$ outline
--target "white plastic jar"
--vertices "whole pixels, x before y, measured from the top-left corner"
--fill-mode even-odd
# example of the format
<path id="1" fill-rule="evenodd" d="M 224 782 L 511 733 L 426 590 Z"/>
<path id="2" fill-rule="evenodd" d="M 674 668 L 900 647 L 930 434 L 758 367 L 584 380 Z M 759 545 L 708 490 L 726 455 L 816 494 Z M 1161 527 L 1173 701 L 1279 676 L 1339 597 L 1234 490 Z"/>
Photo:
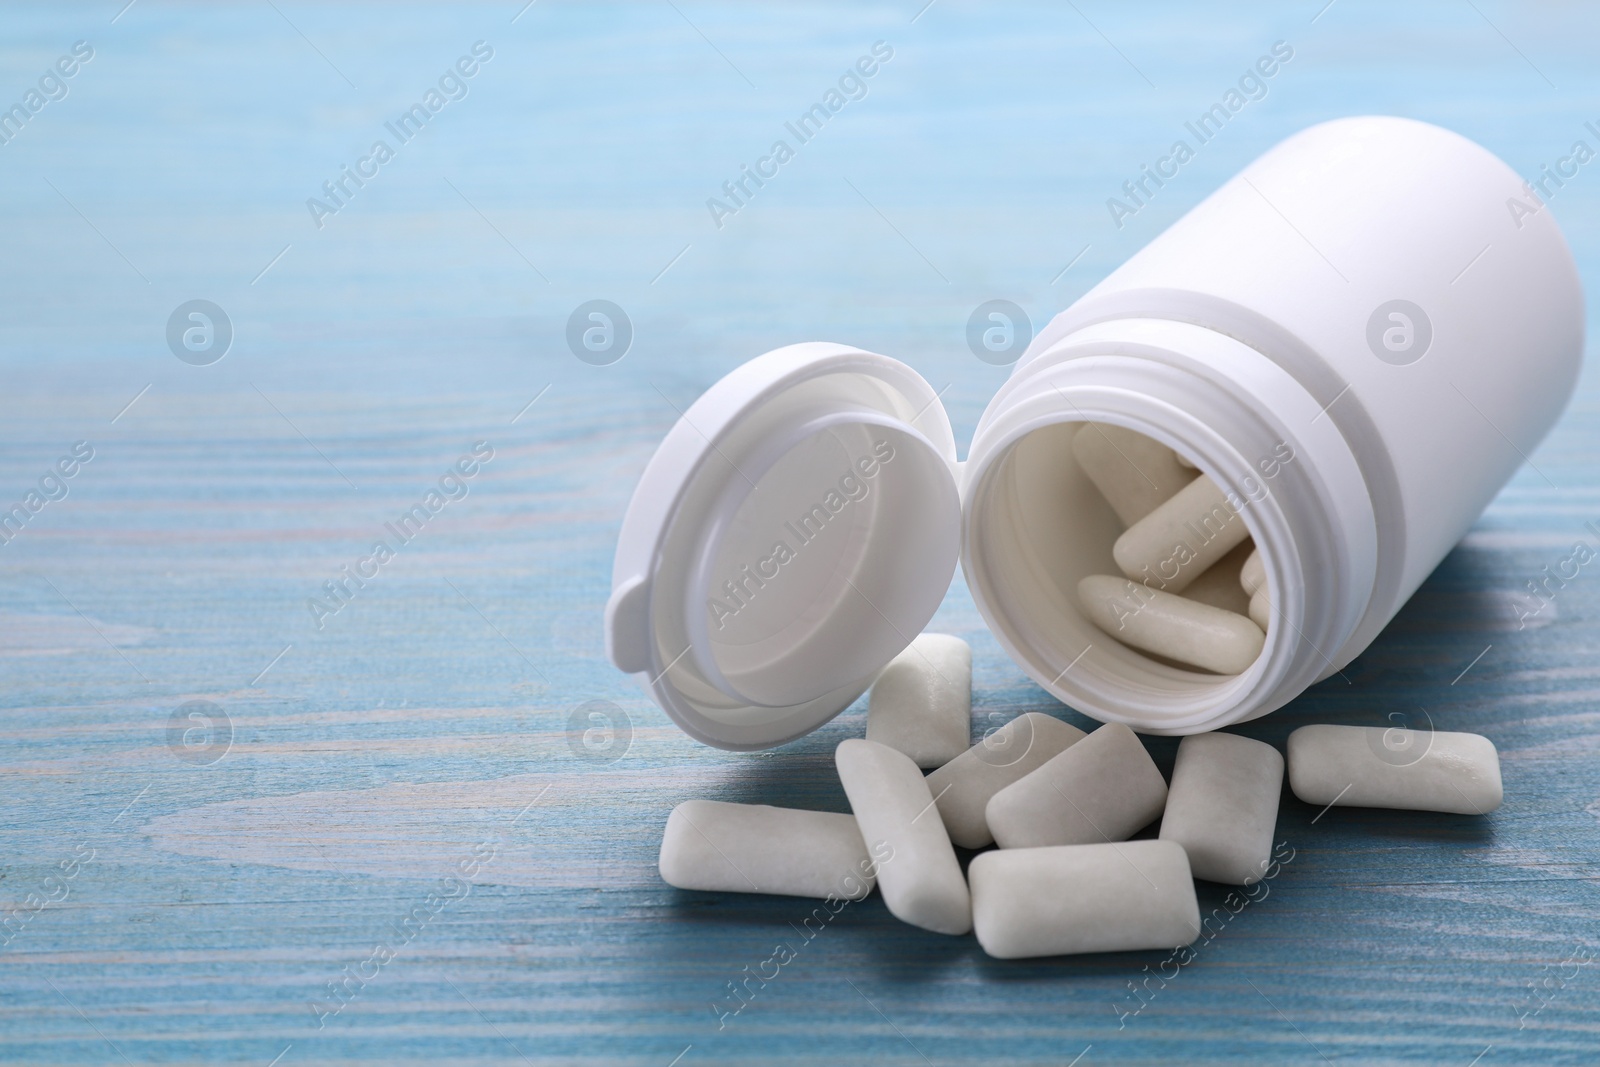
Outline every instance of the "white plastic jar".
<path id="1" fill-rule="evenodd" d="M 965 464 L 958 464 L 949 421 L 932 388 L 905 364 L 843 345 L 792 345 L 751 361 L 714 386 L 683 415 L 648 465 L 622 524 L 606 621 L 608 651 L 690 735 L 720 748 L 767 748 L 808 732 L 846 708 L 929 620 L 947 591 L 958 553 L 977 606 L 1001 645 L 1028 675 L 1066 704 L 1094 718 L 1164 735 L 1202 732 L 1269 713 L 1350 661 L 1369 644 L 1464 533 L 1554 423 L 1573 391 L 1583 352 L 1584 308 L 1575 264 L 1549 212 L 1506 164 L 1462 136 L 1412 120 L 1372 117 L 1333 121 L 1298 133 L 1262 156 L 1051 322 L 1031 344 L 980 420 Z M 1081 615 L 1075 593 L 1081 576 L 1118 573 L 1110 552 L 1121 525 L 1075 462 L 1070 435 L 1086 420 L 1127 426 L 1175 448 L 1234 496 L 1265 565 L 1275 619 L 1260 657 L 1243 674 L 1223 676 L 1166 665 L 1106 637 Z"/>

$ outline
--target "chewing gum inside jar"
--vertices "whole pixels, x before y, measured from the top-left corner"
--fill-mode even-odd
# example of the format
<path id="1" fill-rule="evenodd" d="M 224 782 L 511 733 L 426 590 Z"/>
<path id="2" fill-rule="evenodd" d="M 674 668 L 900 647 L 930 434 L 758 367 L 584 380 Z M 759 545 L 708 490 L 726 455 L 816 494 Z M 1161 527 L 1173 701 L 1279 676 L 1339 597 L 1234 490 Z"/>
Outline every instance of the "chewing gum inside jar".
<path id="1" fill-rule="evenodd" d="M 1080 615 L 1124 649 L 1170 668 L 1231 677 L 1247 669 L 1260 656 L 1272 620 L 1264 580 L 1251 585 L 1240 577 L 1253 557 L 1252 576 L 1262 569 L 1241 508 L 1248 502 L 1217 484 L 1186 457 L 1143 433 L 1111 423 L 1079 422 L 1046 427 L 1019 441 L 1016 474 L 1019 479 L 1045 478 L 1055 485 L 1064 505 L 1055 517 L 1061 540 L 1071 558 L 1067 571 L 1081 574 L 1071 585 Z M 1251 600 L 1258 587 L 1257 612 L 1252 616 Z"/>

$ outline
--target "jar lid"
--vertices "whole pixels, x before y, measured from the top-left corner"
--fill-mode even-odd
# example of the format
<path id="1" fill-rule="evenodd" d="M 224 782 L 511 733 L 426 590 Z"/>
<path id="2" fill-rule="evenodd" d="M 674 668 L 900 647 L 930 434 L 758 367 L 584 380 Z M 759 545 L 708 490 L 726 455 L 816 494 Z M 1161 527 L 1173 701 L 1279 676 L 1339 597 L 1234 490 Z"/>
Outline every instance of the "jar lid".
<path id="1" fill-rule="evenodd" d="M 900 361 L 839 344 L 812 342 L 777 349 L 746 363 L 712 386 L 680 417 L 645 468 L 622 523 L 605 620 L 607 653 L 617 668 L 635 675 L 652 698 L 690 735 L 717 748 L 744 750 L 772 747 L 814 730 L 850 705 L 929 622 L 949 587 L 960 551 L 961 509 L 953 433 L 939 397 L 923 378 Z"/>

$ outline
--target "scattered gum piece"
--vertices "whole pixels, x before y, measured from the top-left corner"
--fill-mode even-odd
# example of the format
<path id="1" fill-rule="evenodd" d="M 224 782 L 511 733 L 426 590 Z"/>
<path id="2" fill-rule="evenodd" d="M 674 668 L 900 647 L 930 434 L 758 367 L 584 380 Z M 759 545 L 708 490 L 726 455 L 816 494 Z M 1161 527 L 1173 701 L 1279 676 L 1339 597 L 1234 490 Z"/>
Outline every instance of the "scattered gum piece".
<path id="1" fill-rule="evenodd" d="M 1106 724 L 989 799 L 985 817 L 997 843 L 1004 849 L 1123 841 L 1161 815 L 1168 793 L 1166 782 L 1135 733 L 1123 724 Z"/>
<path id="2" fill-rule="evenodd" d="M 1397 728 L 1311 725 L 1296 729 L 1288 738 L 1288 772 L 1293 793 L 1309 805 L 1375 807 L 1466 814 L 1486 814 L 1501 806 L 1503 793 L 1497 749 L 1488 738 L 1472 733 L 1421 731 Z"/>
<path id="3" fill-rule="evenodd" d="M 953 844 L 972 849 L 983 848 L 995 842 L 985 816 L 986 806 L 995 793 L 1033 771 L 1086 736 L 1083 731 L 1052 716 L 1034 712 L 1017 717 L 928 776 L 926 780 Z"/>
<path id="4" fill-rule="evenodd" d="M 836 766 L 864 841 L 877 862 L 878 884 L 890 912 L 903 921 L 941 934 L 960 935 L 971 930 L 971 907 L 967 884 L 924 776 L 909 757 L 887 746 L 863 739 L 846 739 L 836 748 Z"/>
<path id="5" fill-rule="evenodd" d="M 677 806 L 667 820 L 659 858 L 659 870 L 666 883 L 684 889 L 776 894 L 823 898 L 859 899 L 869 894 L 875 881 L 874 868 L 853 815 L 692 799 Z"/>
<path id="6" fill-rule="evenodd" d="M 1191 943 L 1201 932 L 1197 898 L 1185 849 L 1171 841 L 1143 840 L 1123 843 L 1064 846 L 992 851 L 976 856 L 970 865 L 974 926 L 979 943 L 989 956 L 1008 959 L 1068 954 L 1174 948 Z"/>
<path id="7" fill-rule="evenodd" d="M 1260 880 L 1270 863 L 1284 771 L 1284 759 L 1270 744 L 1227 733 L 1206 733 L 1185 737 L 1179 745 L 1159 837 L 1183 845 L 1195 878 L 1235 885 L 1248 885 Z"/>
<path id="8" fill-rule="evenodd" d="M 949 635 L 924 632 L 886 666 L 871 688 L 865 738 L 901 751 L 923 769 L 938 768 L 969 749 L 971 729 L 971 648 L 965 640 Z"/>

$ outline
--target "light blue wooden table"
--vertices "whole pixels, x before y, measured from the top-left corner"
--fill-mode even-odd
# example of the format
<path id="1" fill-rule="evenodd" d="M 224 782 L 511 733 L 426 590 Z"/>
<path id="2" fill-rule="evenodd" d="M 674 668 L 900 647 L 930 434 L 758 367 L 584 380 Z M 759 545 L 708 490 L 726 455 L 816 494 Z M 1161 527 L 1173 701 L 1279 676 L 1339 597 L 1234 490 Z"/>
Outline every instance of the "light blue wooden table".
<path id="1" fill-rule="evenodd" d="M 693 795 L 845 810 L 829 754 L 863 724 L 861 707 L 781 752 L 736 757 L 693 744 L 604 660 L 599 626 L 617 525 L 634 479 L 680 407 L 745 358 L 798 339 L 843 340 L 905 359 L 942 389 L 962 441 L 1006 371 L 973 358 L 966 318 L 985 299 L 1016 300 L 1040 326 L 1244 163 L 1301 126 L 1347 113 L 1388 112 L 1440 122 L 1484 143 L 1530 178 L 1596 135 L 1600 11 L 1579 5 L 1312 3 L 1124 8 L 1102 2 L 989 9 L 952 3 L 786 8 L 676 1 L 629 6 L 181 5 L 105 2 L 0 9 L 0 107 L 19 103 L 0 156 L 0 504 L 38 502 L 0 548 L 0 1061 L 27 1063 L 732 1063 L 1600 1063 L 1600 847 L 1600 577 L 1586 568 L 1523 630 L 1512 597 L 1600 522 L 1600 398 L 1592 374 L 1549 441 L 1380 640 L 1339 678 L 1242 732 L 1276 743 L 1304 722 L 1383 723 L 1387 711 L 1426 707 L 1440 727 L 1485 732 L 1502 751 L 1507 804 L 1482 820 L 1284 804 L 1279 829 L 1295 857 L 1178 972 L 1135 1001 L 1161 952 L 1008 963 L 892 920 L 877 897 L 845 909 L 736 1015 L 713 1010 L 810 910 L 803 900 L 675 892 L 653 870 L 659 831 L 671 806 Z M 1119 230 L 1104 203 L 1279 40 L 1294 56 L 1177 177 Z M 1086 722 L 1039 691 L 997 650 L 958 580 L 933 625 L 973 642 L 979 727 L 1037 708 Z M 706 207 L 880 41 L 893 56 L 735 212 Z M 1551 200 L 1591 288 L 1600 285 L 1600 162 L 1587 164 Z M 593 298 L 625 308 L 635 337 L 621 362 L 591 366 L 567 348 L 567 316 Z M 223 309 L 231 344 L 183 312 L 169 347 L 168 317 L 192 299 Z M 403 542 L 388 529 L 433 489 L 440 507 Z M 612 734 L 586 719 L 589 701 L 614 704 Z M 471 479 L 444 478 L 481 441 Z M 390 132 L 418 102 L 420 134 Z M 93 458 L 52 470 L 81 441 Z M 1150 743 L 1169 771 L 1172 742 Z"/>

